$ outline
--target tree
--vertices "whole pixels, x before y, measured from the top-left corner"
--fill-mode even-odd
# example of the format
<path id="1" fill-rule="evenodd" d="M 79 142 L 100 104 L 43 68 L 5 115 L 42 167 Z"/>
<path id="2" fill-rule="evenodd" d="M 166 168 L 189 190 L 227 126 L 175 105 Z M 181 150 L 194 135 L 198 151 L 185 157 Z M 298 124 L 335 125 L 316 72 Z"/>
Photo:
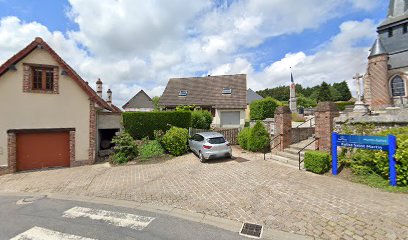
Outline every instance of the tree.
<path id="1" fill-rule="evenodd" d="M 160 97 L 156 96 L 152 98 L 152 100 L 154 108 L 155 111 L 159 111 L 160 109 L 159 103 Z"/>
<path id="2" fill-rule="evenodd" d="M 333 101 L 332 100 L 332 98 L 330 90 L 330 85 L 325 82 L 323 82 L 320 86 L 319 91 L 317 97 L 317 102 Z"/>
<path id="3" fill-rule="evenodd" d="M 338 101 L 348 101 L 352 98 L 352 94 L 351 94 L 350 90 L 346 81 L 344 81 L 340 83 L 334 83 L 333 86 L 339 93 L 341 97 L 342 98 Z"/>
<path id="4" fill-rule="evenodd" d="M 267 118 L 273 118 L 275 110 L 280 104 L 277 100 L 270 97 L 260 100 L 253 101 L 250 105 L 250 116 L 251 120 L 263 120 Z"/>
<path id="5" fill-rule="evenodd" d="M 334 101 L 342 101 L 342 97 L 338 90 L 332 86 L 330 86 L 330 91 L 332 98 L 331 100 Z"/>
<path id="6" fill-rule="evenodd" d="M 259 121 L 258 120 L 252 129 L 249 135 L 248 144 L 249 151 L 256 152 L 264 150 L 268 147 L 270 143 L 270 139 L 269 134 L 264 125 Z"/>

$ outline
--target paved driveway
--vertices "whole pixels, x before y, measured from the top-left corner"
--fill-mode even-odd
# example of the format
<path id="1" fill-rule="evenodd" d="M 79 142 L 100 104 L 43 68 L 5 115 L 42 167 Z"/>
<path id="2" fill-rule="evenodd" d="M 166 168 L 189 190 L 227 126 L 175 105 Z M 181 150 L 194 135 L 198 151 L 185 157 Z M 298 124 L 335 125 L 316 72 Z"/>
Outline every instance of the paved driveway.
<path id="1" fill-rule="evenodd" d="M 239 221 L 246 221 L 263 224 L 267 227 L 327 239 L 408 239 L 408 195 L 389 193 L 345 181 L 334 177 L 320 176 L 305 172 L 270 161 L 263 161 L 262 155 L 246 154 L 234 148 L 234 154 L 239 159 L 218 161 L 201 164 L 194 155 L 190 154 L 164 162 L 147 164 L 112 167 L 106 164 L 54 170 L 20 173 L 0 177 L 0 191 L 57 193 L 120 199 L 171 206 Z"/>

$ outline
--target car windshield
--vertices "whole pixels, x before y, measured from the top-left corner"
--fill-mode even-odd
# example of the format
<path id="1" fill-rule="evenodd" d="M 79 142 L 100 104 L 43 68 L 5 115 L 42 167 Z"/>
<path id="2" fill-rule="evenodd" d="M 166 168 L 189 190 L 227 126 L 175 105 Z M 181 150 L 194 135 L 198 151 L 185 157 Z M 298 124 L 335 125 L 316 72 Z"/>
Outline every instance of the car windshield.
<path id="1" fill-rule="evenodd" d="M 210 144 L 222 144 L 226 142 L 226 140 L 222 137 L 218 137 L 214 138 L 209 138 L 208 141 Z"/>

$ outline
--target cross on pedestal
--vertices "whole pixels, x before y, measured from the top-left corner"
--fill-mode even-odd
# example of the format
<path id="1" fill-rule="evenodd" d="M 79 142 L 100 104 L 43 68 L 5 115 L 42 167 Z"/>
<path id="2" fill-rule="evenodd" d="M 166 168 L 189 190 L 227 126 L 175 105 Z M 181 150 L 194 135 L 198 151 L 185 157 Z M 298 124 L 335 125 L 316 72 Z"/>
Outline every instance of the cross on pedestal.
<path id="1" fill-rule="evenodd" d="M 360 79 L 364 78 L 362 77 L 364 76 L 358 73 L 356 73 L 356 75 L 352 78 L 356 80 L 357 94 L 357 101 L 360 102 L 361 102 L 361 90 Z"/>

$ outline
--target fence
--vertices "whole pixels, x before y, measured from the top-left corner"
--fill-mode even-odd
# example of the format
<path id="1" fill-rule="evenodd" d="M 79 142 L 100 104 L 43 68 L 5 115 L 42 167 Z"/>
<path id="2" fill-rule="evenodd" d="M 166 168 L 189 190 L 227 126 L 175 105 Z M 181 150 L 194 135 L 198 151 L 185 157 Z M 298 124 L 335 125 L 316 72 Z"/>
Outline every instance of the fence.
<path id="1" fill-rule="evenodd" d="M 201 129 L 189 128 L 189 132 L 190 136 L 192 136 L 197 133 L 204 132 L 217 132 L 223 135 L 228 142 L 232 145 L 238 145 L 238 135 L 240 130 L 238 128 L 230 129 L 221 129 L 207 130 Z"/>

